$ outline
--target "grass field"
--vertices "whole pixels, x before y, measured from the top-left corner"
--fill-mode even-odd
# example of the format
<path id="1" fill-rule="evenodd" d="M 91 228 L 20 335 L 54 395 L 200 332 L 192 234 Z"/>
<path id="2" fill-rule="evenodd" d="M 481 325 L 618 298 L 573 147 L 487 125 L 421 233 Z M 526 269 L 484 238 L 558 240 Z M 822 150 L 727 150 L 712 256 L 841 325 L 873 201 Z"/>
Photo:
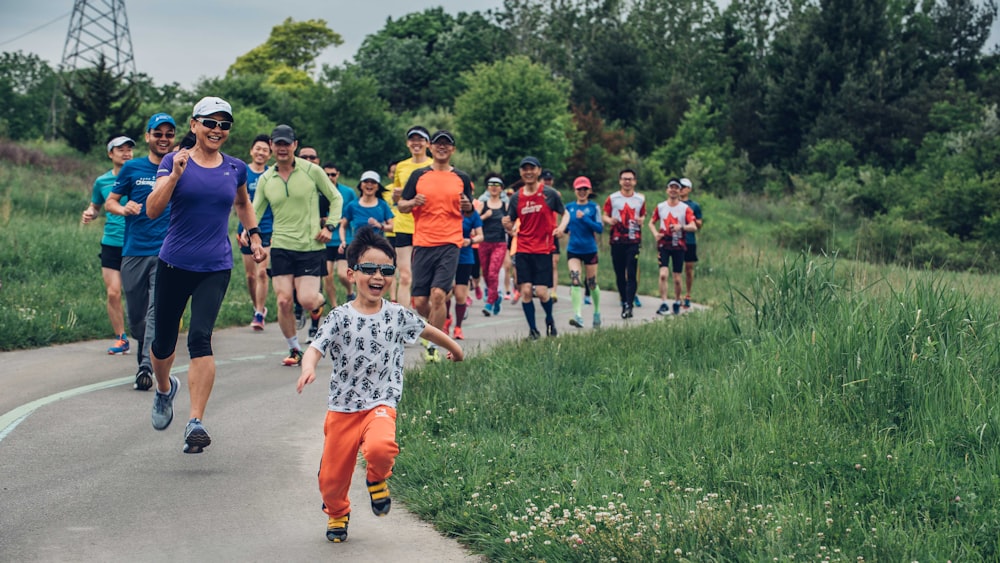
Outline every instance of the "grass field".
<path id="1" fill-rule="evenodd" d="M 700 262 L 694 297 L 712 310 L 639 326 L 503 347 L 456 365 L 432 365 L 409 374 L 398 422 L 401 450 L 392 492 L 428 521 L 495 561 L 1000 561 L 1000 421 L 996 376 L 1000 368 L 996 278 L 986 276 L 918 271 L 787 253 L 773 246 L 772 226 L 787 215 L 777 203 L 694 195 L 705 209 L 706 227 L 699 237 Z M 31 347 L 91 338 L 109 337 L 97 253 L 101 227 L 78 224 L 92 181 L 104 166 L 58 159 L 0 166 L 0 349 Z M 235 274 L 218 324 L 245 324 L 250 306 L 242 276 Z M 641 256 L 640 293 L 656 295 L 655 255 L 648 244 Z M 602 255 L 600 283 L 606 290 L 615 287 L 607 254 Z"/>

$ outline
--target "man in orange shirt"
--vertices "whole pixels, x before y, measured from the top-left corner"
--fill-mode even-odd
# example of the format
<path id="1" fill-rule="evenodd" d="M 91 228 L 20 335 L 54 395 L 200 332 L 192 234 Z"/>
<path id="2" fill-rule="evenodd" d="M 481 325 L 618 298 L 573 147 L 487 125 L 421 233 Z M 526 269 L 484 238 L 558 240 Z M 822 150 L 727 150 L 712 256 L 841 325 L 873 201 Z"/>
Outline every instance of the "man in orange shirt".
<path id="1" fill-rule="evenodd" d="M 431 325 L 443 330 L 447 313 L 446 299 L 453 286 L 461 247 L 463 243 L 462 224 L 463 214 L 472 213 L 472 181 L 466 173 L 451 167 L 450 160 L 455 150 L 455 137 L 447 130 L 439 130 L 430 137 L 432 161 L 430 167 L 418 169 L 411 174 L 396 205 L 401 213 L 412 213 L 414 222 L 411 293 L 414 307 Z M 441 361 L 436 346 L 429 344 L 424 359 L 432 362 Z"/>

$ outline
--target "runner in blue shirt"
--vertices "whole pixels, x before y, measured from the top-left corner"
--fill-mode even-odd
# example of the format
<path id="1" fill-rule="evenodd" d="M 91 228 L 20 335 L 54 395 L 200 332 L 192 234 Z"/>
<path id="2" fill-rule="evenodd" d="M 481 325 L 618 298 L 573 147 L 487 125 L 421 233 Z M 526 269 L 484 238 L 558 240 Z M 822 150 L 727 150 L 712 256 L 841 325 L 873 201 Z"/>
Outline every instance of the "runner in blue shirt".
<path id="1" fill-rule="evenodd" d="M 559 228 L 569 230 L 569 241 L 567 248 L 568 266 L 571 279 L 571 300 L 575 315 L 570 321 L 571 326 L 583 328 L 582 307 L 584 282 L 590 290 L 594 305 L 593 324 L 595 328 L 601 326 L 600 307 L 600 289 L 597 283 L 598 259 L 598 251 L 596 236 L 603 232 L 603 224 L 601 218 L 601 211 L 595 203 L 591 202 L 592 188 L 591 181 L 587 177 L 581 176 L 575 179 L 573 183 L 576 200 L 566 205 L 566 212 Z M 585 266 L 585 281 L 581 276 L 581 265 Z"/>

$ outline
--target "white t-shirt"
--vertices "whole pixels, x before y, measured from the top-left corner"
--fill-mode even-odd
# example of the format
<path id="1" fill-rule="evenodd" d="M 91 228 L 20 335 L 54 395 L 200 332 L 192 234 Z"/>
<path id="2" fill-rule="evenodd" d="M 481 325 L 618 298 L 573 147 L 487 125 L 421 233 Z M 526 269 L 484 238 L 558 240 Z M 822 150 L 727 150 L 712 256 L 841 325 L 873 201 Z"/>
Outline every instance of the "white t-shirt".
<path id="1" fill-rule="evenodd" d="M 348 413 L 364 411 L 383 405 L 395 408 L 403 391 L 404 344 L 416 342 L 425 327 L 425 322 L 413 311 L 383 299 L 381 310 L 373 315 L 362 314 L 349 303 L 334 308 L 324 320 L 311 346 L 326 356 L 327 350 L 334 365 L 331 375 L 328 406 L 329 411 Z"/>

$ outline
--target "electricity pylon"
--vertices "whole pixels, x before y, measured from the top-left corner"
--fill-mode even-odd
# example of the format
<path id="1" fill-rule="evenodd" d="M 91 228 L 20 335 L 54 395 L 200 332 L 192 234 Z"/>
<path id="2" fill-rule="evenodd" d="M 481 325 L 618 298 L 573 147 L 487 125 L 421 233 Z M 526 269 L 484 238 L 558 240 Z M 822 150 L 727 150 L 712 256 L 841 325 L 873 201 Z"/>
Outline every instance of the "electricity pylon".
<path id="1" fill-rule="evenodd" d="M 70 77 L 76 70 L 96 66 L 101 55 L 115 75 L 126 76 L 135 74 L 136 70 L 124 0 L 75 0 L 62 55 L 60 70 Z"/>

